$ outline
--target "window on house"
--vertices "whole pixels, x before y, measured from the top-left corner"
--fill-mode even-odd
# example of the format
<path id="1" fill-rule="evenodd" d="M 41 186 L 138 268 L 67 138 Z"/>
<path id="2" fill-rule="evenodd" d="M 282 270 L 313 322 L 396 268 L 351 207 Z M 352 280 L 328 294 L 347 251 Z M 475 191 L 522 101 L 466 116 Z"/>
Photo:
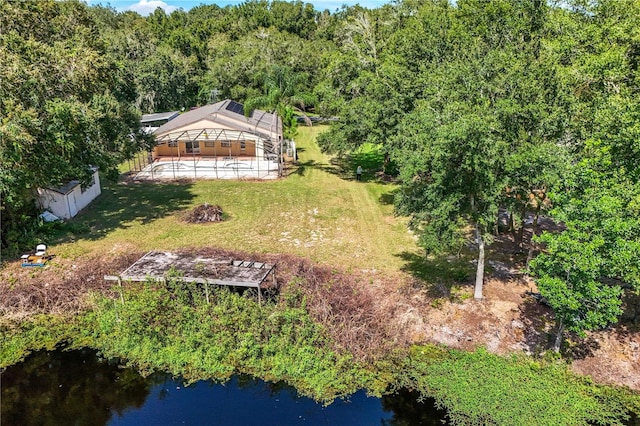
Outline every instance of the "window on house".
<path id="1" fill-rule="evenodd" d="M 178 141 L 176 140 L 172 141 L 169 141 L 168 146 L 171 147 L 178 147 Z"/>
<path id="2" fill-rule="evenodd" d="M 227 140 L 225 141 L 221 141 L 221 146 L 224 147 L 231 147 L 231 141 Z"/>
<path id="3" fill-rule="evenodd" d="M 240 149 L 241 151 L 245 151 L 246 149 L 246 142 L 244 141 L 240 141 Z"/>
<path id="4" fill-rule="evenodd" d="M 205 141 L 204 144 L 205 147 L 208 148 L 214 148 L 215 146 L 215 141 Z"/>
<path id="5" fill-rule="evenodd" d="M 200 145 L 199 141 L 188 141 L 190 142 L 186 142 L 185 147 L 187 153 L 194 154 L 199 154 L 200 152 Z"/>

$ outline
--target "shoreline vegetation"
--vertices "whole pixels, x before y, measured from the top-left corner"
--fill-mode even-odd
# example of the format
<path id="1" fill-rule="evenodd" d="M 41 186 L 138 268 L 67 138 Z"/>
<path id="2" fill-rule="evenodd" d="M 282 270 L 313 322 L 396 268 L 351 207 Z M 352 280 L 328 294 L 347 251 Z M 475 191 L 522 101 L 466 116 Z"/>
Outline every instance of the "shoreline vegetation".
<path id="1" fill-rule="evenodd" d="M 396 186 L 392 183 L 378 181 L 365 174 L 365 184 L 355 183 L 336 159 L 320 154 L 314 140 L 322 127 L 299 129 L 300 161 L 287 178 L 276 182 L 236 182 L 202 181 L 170 183 L 135 183 L 124 181 L 106 188 L 100 199 L 77 218 L 65 225 L 52 225 L 50 248 L 57 256 L 48 268 L 31 270 L 9 262 L 0 271 L 3 286 L 0 343 L 0 364 L 3 368 L 21 361 L 30 352 L 42 349 L 89 347 L 147 374 L 162 370 L 190 381 L 209 379 L 223 381 L 240 372 L 269 381 L 282 380 L 296 387 L 301 394 L 326 403 L 363 389 L 375 396 L 408 388 L 435 399 L 439 407 L 447 408 L 452 424 L 546 425 L 623 424 L 629 413 L 640 413 L 640 395 L 625 388 L 601 385 L 571 372 L 566 361 L 549 351 L 543 356 L 493 354 L 481 345 L 469 352 L 426 342 L 418 332 L 423 317 L 417 308 L 438 309 L 439 303 L 483 303 L 471 301 L 473 266 L 462 253 L 459 261 L 446 262 L 443 270 L 406 270 L 408 261 L 420 252 L 402 217 L 395 217 L 388 201 Z M 179 272 L 165 285 L 153 283 L 125 283 L 121 289 L 102 280 L 103 275 L 117 273 L 148 249 L 202 253 L 231 253 L 244 258 L 276 263 L 280 293 L 261 305 L 250 295 L 221 289 L 214 292 L 208 304 L 200 288 L 180 282 Z M 178 216 L 204 201 L 221 205 L 229 219 L 216 224 L 192 225 L 182 223 Z M 361 151 L 358 163 L 382 161 L 372 147 Z"/>
<path id="2" fill-rule="evenodd" d="M 177 278 L 164 287 L 150 282 L 125 287 L 122 305 L 119 295 L 107 296 L 95 293 L 90 296 L 89 310 L 72 315 L 40 315 L 18 323 L 3 320 L 1 360 L 3 367 L 20 361 L 28 352 L 40 350 L 92 348 L 99 351 L 101 356 L 135 368 L 145 375 L 160 371 L 184 378 L 188 382 L 211 379 L 223 383 L 235 374 L 248 374 L 267 381 L 284 381 L 296 388 L 300 394 L 328 404 L 336 398 L 346 397 L 362 388 L 375 397 L 402 389 L 417 390 L 422 396 L 434 398 L 438 407 L 447 409 L 451 424 L 485 424 L 518 425 L 524 422 L 537 425 L 618 424 L 640 408 L 638 395 L 622 388 L 599 385 L 586 377 L 574 376 L 562 360 L 534 358 L 522 355 L 498 356 L 481 348 L 470 353 L 432 344 L 398 347 L 372 359 L 360 360 L 347 350 L 339 350 L 327 329 L 313 320 L 307 311 L 306 301 L 300 286 L 292 285 L 284 293 L 281 300 L 260 305 L 254 300 L 224 289 L 215 290 L 208 305 L 201 290 L 184 286 Z"/>

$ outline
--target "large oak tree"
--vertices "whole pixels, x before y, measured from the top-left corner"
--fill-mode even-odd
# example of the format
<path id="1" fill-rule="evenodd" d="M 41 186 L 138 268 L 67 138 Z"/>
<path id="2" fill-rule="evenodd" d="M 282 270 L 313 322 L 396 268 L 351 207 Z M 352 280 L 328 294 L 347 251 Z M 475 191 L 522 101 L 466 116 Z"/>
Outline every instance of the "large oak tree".
<path id="1" fill-rule="evenodd" d="M 118 89 L 127 84 L 122 79 L 122 70 L 105 53 L 105 48 L 86 6 L 82 3 L 44 1 L 40 2 L 3 2 L 0 26 L 3 30 L 0 36 L 0 117 L 0 211 L 2 215 L 2 248 L 7 249 L 9 254 L 18 250 L 17 244 L 29 225 L 29 217 L 34 209 L 33 190 L 38 187 L 55 186 L 72 179 L 79 179 L 84 184 L 88 183 L 91 175 L 89 166 L 97 166 L 105 176 L 117 177 L 117 164 L 150 142 L 139 130 L 139 116 L 133 106 L 132 100 L 122 96 L 127 91 Z"/>

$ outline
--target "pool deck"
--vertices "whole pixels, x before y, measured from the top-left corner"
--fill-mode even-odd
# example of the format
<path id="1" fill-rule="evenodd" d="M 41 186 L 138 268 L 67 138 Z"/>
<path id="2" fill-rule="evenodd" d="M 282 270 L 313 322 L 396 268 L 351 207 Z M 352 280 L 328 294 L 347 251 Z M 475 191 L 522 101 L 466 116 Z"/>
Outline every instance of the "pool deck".
<path id="1" fill-rule="evenodd" d="M 135 180 L 176 179 L 190 178 L 195 179 L 274 179 L 278 178 L 279 166 L 277 161 L 260 159 L 253 157 L 182 157 L 173 159 L 169 158 L 158 159 L 145 167 L 135 176 Z"/>

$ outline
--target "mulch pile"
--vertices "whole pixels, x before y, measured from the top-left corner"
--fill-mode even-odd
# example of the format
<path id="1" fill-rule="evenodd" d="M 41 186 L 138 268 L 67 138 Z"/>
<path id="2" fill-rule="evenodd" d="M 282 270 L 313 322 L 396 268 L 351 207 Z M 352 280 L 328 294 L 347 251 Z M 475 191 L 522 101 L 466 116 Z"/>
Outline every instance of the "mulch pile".
<path id="1" fill-rule="evenodd" d="M 186 214 L 183 220 L 188 223 L 201 223 L 220 222 L 224 220 L 224 213 L 221 207 L 217 205 L 211 205 L 205 202 L 205 204 L 198 206 Z"/>

